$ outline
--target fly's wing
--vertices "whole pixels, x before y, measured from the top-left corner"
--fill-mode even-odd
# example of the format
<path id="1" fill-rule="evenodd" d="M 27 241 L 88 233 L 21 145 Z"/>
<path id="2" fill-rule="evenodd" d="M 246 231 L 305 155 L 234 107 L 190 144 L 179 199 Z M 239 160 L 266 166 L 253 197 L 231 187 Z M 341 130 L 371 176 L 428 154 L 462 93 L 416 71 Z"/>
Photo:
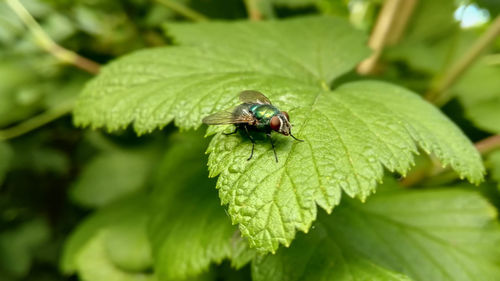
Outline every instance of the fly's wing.
<path id="1" fill-rule="evenodd" d="M 271 104 L 270 100 L 261 93 L 257 91 L 250 90 L 246 90 L 246 91 L 241 92 L 239 98 L 241 102 L 246 103 L 250 103 L 267 104 Z"/>
<path id="2" fill-rule="evenodd" d="M 247 123 L 251 123 L 252 122 L 254 118 L 252 114 L 247 111 L 243 111 L 239 114 L 235 115 L 232 111 L 222 111 L 210 115 L 203 118 L 202 121 L 204 124 L 211 125 L 237 124 Z"/>

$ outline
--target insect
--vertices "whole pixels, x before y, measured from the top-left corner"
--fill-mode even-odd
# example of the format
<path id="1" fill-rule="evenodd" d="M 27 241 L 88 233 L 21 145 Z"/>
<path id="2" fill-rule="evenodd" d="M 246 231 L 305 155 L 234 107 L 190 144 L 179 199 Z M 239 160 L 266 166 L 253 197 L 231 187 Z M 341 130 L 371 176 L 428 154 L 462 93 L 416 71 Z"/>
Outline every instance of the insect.
<path id="1" fill-rule="evenodd" d="M 264 132 L 270 140 L 277 163 L 278 159 L 273 141 L 271 137 L 271 132 L 274 131 L 287 136 L 289 135 L 297 141 L 302 141 L 291 134 L 291 127 L 289 115 L 286 111 L 281 111 L 271 104 L 270 100 L 258 91 L 248 90 L 240 93 L 239 99 L 242 103 L 231 110 L 219 112 L 205 117 L 202 122 L 208 125 L 212 125 L 235 124 L 235 130 L 230 133 L 225 133 L 225 135 L 231 135 L 237 133 L 239 129 L 244 131 L 252 143 L 252 149 L 248 161 L 252 158 L 254 152 L 255 142 L 254 138 L 250 135 L 249 131 Z"/>

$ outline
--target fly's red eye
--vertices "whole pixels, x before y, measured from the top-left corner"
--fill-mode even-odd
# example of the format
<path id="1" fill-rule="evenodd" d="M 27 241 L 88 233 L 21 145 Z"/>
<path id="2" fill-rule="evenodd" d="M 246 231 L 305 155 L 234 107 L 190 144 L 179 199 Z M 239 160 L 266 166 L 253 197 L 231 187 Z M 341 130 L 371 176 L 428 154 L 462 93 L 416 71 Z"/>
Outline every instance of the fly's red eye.
<path id="1" fill-rule="evenodd" d="M 281 121 L 278 116 L 273 116 L 270 121 L 270 126 L 272 130 L 277 131 L 280 129 Z"/>
<path id="2" fill-rule="evenodd" d="M 285 116 L 289 122 L 290 120 L 288 113 L 285 111 L 280 112 L 284 115 L 285 115 Z"/>

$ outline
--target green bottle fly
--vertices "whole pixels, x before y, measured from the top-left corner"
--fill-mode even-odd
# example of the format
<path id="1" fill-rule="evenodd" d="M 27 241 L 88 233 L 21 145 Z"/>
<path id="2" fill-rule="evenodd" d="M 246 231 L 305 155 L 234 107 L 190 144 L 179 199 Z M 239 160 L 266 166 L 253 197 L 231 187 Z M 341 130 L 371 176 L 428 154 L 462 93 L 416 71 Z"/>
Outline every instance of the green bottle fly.
<path id="1" fill-rule="evenodd" d="M 268 98 L 261 93 L 256 91 L 242 91 L 240 95 L 241 104 L 230 111 L 224 111 L 213 114 L 203 118 L 202 122 L 209 125 L 235 124 L 235 132 L 233 132 L 226 135 L 235 134 L 238 130 L 243 129 L 252 142 L 252 150 L 250 156 L 247 160 L 252 158 L 254 150 L 255 142 L 249 131 L 253 131 L 264 132 L 269 138 L 274 152 L 276 163 L 278 160 L 273 141 L 271 137 L 271 132 L 274 131 L 287 136 L 289 135 L 298 141 L 302 141 L 291 134 L 291 126 L 288 113 L 280 110 L 271 104 Z"/>

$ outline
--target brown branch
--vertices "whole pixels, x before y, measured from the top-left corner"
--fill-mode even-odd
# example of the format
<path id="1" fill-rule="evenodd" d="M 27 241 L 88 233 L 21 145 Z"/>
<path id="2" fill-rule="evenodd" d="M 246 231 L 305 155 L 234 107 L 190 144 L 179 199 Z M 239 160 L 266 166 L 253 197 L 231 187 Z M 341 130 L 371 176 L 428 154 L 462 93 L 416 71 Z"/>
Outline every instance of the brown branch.
<path id="1" fill-rule="evenodd" d="M 199 22 L 208 21 L 208 18 L 204 15 L 174 0 L 155 0 L 159 3 L 169 8 L 183 16 L 194 21 Z"/>
<path id="2" fill-rule="evenodd" d="M 482 155 L 488 154 L 490 152 L 497 149 L 500 149 L 500 135 L 495 135 L 484 139 L 475 143 L 475 146 Z"/>
<path id="3" fill-rule="evenodd" d="M 408 21 L 414 9 L 417 0 L 386 0 L 378 17 L 370 38 L 368 45 L 374 51 L 371 56 L 360 63 L 357 69 L 358 73 L 365 75 L 370 74 L 374 72 L 379 59 L 385 46 L 396 43 L 400 38 L 404 32 Z"/>
<path id="4" fill-rule="evenodd" d="M 261 0 L 244 0 L 244 1 L 247 11 L 249 19 L 253 21 L 258 21 L 262 20 L 263 16 L 259 8 L 259 3 L 257 3 Z"/>
<path id="5" fill-rule="evenodd" d="M 405 178 L 399 183 L 404 186 L 413 186 L 421 182 L 425 179 L 429 177 L 433 177 L 438 176 L 450 171 L 450 167 L 443 168 L 440 163 L 436 158 L 433 158 L 432 163 L 429 168 L 425 169 L 421 169 L 416 171 Z M 474 144 L 474 145 L 481 155 L 485 155 L 497 149 L 500 149 L 500 135 L 494 135 L 479 141 Z M 456 173 L 453 177 L 456 178 Z"/>
<path id="6" fill-rule="evenodd" d="M 451 99 L 451 92 L 447 91 L 469 68 L 480 56 L 497 38 L 500 34 L 500 16 L 497 16 L 490 26 L 483 34 L 466 52 L 459 60 L 450 67 L 425 96 L 426 99 L 431 102 L 438 105 L 442 105 Z"/>
<path id="7" fill-rule="evenodd" d="M 61 61 L 68 63 L 93 74 L 97 74 L 99 71 L 100 65 L 97 63 L 81 56 L 76 53 L 62 47 L 53 41 L 45 32 L 34 18 L 18 0 L 7 0 L 6 2 L 32 33 L 34 36 L 38 45 L 43 49 Z"/>

